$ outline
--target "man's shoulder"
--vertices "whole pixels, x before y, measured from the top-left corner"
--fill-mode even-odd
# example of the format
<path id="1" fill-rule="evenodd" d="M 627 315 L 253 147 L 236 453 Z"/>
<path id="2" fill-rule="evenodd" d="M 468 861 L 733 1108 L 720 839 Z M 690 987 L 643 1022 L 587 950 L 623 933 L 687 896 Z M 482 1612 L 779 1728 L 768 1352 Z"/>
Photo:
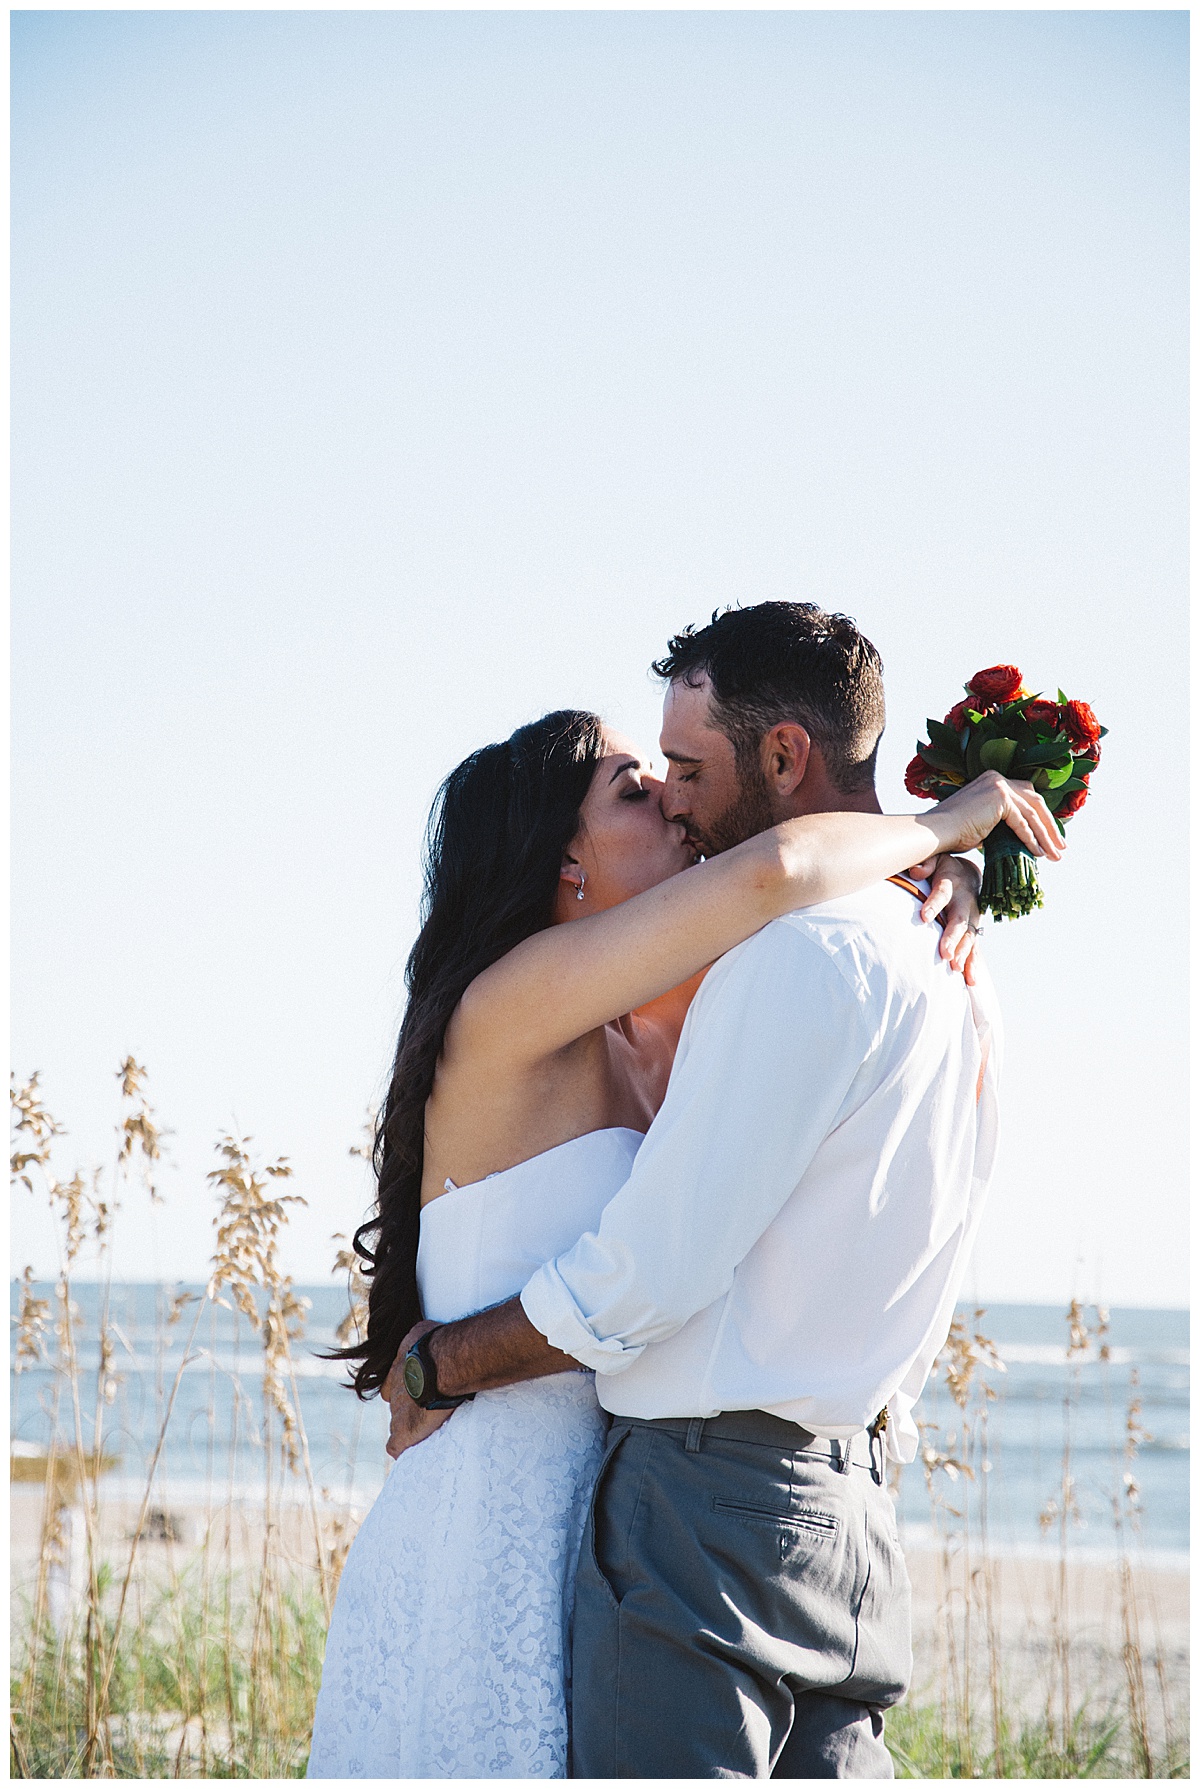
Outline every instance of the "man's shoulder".
<path id="1" fill-rule="evenodd" d="M 881 883 L 836 900 L 794 910 L 773 923 L 793 936 L 806 939 L 810 945 L 834 955 L 850 952 L 858 962 L 878 964 L 882 969 L 900 969 L 914 954 L 925 955 L 937 929 L 924 924 L 919 916 L 924 890 L 910 891 L 909 886 Z"/>
<path id="2" fill-rule="evenodd" d="M 861 1007 L 887 1003 L 899 986 L 922 987 L 945 971 L 938 952 L 939 930 L 920 920 L 920 898 L 907 888 L 883 883 L 837 900 L 795 910 L 774 921 L 721 960 L 735 975 L 755 973 L 769 966 L 785 976 L 790 968 L 796 972 L 837 977 Z"/>
<path id="3" fill-rule="evenodd" d="M 852 948 L 852 941 L 866 936 L 863 924 L 850 915 L 805 908 L 776 919 L 722 956 L 709 972 L 700 992 L 711 996 L 727 984 L 733 987 L 754 981 L 767 995 L 776 990 L 781 998 L 790 998 L 806 984 L 823 983 L 832 988 L 839 987 L 860 1005 L 871 992 L 863 950 Z"/>

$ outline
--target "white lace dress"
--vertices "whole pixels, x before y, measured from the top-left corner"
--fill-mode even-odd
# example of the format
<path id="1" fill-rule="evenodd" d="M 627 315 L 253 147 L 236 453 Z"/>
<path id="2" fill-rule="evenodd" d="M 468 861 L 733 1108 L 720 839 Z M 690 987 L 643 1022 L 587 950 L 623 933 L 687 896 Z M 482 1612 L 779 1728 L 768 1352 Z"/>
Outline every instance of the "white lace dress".
<path id="1" fill-rule="evenodd" d="M 608 1423 L 595 1398 L 592 1376 L 580 1370 L 481 1394 L 456 1410 L 432 1438 L 400 1456 L 354 1542 L 343 1570 L 328 1638 L 307 1775 L 322 1778 L 463 1777 L 565 1777 L 567 1770 L 569 1639 L 575 1561 Z M 627 1177 L 642 1137 L 629 1129 L 610 1129 L 586 1135 L 473 1185 L 453 1189 L 429 1204 L 422 1215 L 418 1270 L 423 1309 L 435 1320 L 449 1321 L 513 1296 L 537 1268 L 595 1226 L 605 1205 Z"/>

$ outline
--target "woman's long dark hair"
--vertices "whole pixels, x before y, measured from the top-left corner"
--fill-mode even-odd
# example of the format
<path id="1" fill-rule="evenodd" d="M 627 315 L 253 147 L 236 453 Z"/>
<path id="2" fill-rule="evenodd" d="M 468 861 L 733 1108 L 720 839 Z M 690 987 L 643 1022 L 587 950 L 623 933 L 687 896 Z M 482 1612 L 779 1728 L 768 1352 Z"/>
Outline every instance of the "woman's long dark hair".
<path id="1" fill-rule="evenodd" d="M 350 1376 L 356 1393 L 363 1398 L 380 1389 L 406 1333 L 421 1317 L 416 1271 L 424 1149 L 424 1115 L 447 1025 L 463 993 L 475 977 L 524 939 L 550 925 L 564 852 L 578 830 L 580 809 L 602 751 L 600 720 L 591 713 L 564 709 L 517 730 L 508 741 L 480 748 L 448 775 L 435 800 L 427 828 L 422 926 L 406 965 L 407 1002 L 387 1095 L 376 1126 L 373 1159 L 378 1184 L 376 1212 L 353 1239 L 370 1281 L 366 1338 L 334 1357 L 360 1362 Z"/>

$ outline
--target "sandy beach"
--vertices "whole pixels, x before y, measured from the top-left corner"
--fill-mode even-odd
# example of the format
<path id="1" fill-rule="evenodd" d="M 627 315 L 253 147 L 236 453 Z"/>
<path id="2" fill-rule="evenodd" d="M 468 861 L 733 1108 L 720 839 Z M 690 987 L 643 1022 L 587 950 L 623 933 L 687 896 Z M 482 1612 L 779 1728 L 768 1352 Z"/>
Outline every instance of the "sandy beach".
<path id="1" fill-rule="evenodd" d="M 1001 1639 L 999 1649 L 1006 1702 L 1030 1722 L 1046 1714 L 1047 1698 L 1060 1695 L 1060 1650 L 1054 1622 L 1060 1592 L 1058 1561 L 1003 1553 L 991 1560 L 992 1614 Z M 1143 1656 L 1149 1729 L 1156 1748 L 1186 1734 L 1189 1703 L 1189 1575 L 1181 1555 L 1180 1565 L 1131 1563 L 1137 1636 Z M 1120 1578 L 1116 1561 L 1068 1560 L 1065 1602 L 1071 1688 L 1096 1713 L 1128 1696 Z M 939 1654 L 944 1650 L 950 1617 L 960 1651 L 967 1602 L 961 1565 L 947 1574 L 934 1551 L 910 1548 L 905 1552 L 913 1588 L 914 1673 L 910 1698 L 919 1704 L 939 1699 Z M 970 1618 L 974 1626 L 972 1666 L 980 1699 L 987 1695 L 987 1588 L 982 1570 L 974 1572 Z"/>
<path id="2" fill-rule="evenodd" d="M 1057 1559 L 1013 1554 L 992 1555 L 990 1593 L 1006 1700 L 1024 1721 L 1044 1716 L 1048 1696 L 1059 1694 L 1061 1651 L 1054 1620 L 1061 1592 Z M 947 1567 L 937 1551 L 911 1546 L 905 1551 L 913 1588 L 914 1677 L 910 1699 L 918 1705 L 938 1702 L 946 1679 L 946 1651 L 949 1639 L 962 1660 L 965 1624 L 970 1624 L 973 1692 L 982 1707 L 988 1690 L 987 1574 L 973 1561 L 969 1609 L 961 1559 Z M 1186 1733 L 1189 1654 L 1189 1578 L 1182 1555 L 1177 1566 L 1158 1555 L 1149 1563 L 1133 1561 L 1134 1604 L 1145 1678 L 1147 1717 L 1156 1746 Z M 1096 1713 L 1128 1696 L 1118 1563 L 1090 1558 L 1067 1561 L 1065 1624 L 1072 1694 Z M 146 1533 L 140 1544 L 136 1578 L 144 1594 L 184 1576 L 205 1541 L 204 1505 L 177 1498 L 167 1504 L 152 1501 Z M 41 1487 L 13 1485 L 10 1522 L 13 1618 L 19 1626 L 23 1599 L 31 1598 L 36 1578 L 42 1500 Z M 297 1502 L 283 1507 L 270 1546 L 281 1571 L 317 1588 L 313 1524 L 309 1507 Z M 226 1512 L 222 1507 L 213 1518 L 209 1543 L 221 1563 L 227 1554 L 235 1571 L 263 1557 L 261 1506 L 249 1499 L 233 1507 L 226 1539 Z M 139 1509 L 136 1500 L 103 1501 L 98 1536 L 100 1554 L 123 1571 Z M 322 1543 L 331 1555 L 366 1512 L 330 1504 L 321 1513 Z M 86 1572 L 86 1541 L 82 1512 L 74 1509 L 70 1595 L 81 1595 Z"/>

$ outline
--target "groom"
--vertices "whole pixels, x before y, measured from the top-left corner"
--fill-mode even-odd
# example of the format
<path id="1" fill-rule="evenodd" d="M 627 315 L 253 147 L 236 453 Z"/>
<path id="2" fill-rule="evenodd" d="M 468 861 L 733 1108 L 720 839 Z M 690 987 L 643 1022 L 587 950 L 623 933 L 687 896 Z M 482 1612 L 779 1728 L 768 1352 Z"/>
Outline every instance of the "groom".
<path id="1" fill-rule="evenodd" d="M 921 925 L 913 887 L 899 880 L 774 922 L 712 966 L 689 1012 L 663 1107 L 597 1230 L 533 1276 L 518 1300 L 430 1331 L 425 1354 L 437 1380 L 422 1395 L 452 1398 L 583 1363 L 613 1419 L 578 1569 L 573 1656 L 572 1774 L 587 1777 L 892 1777 L 881 1712 L 903 1696 L 911 1669 L 909 1587 L 884 1478 L 884 1457 L 912 1459 L 917 1439 L 911 1412 L 949 1325 L 992 1166 L 996 1140 L 995 1063 L 982 1001 L 939 956 L 935 930 Z M 788 817 L 826 810 L 878 810 L 873 767 L 885 716 L 880 656 L 850 621 L 807 604 L 765 603 L 680 634 L 656 669 L 667 683 L 661 746 L 670 766 L 662 806 L 709 855 Z M 418 1408 L 392 1373 L 392 1453 L 420 1440 L 437 1414 Z"/>

